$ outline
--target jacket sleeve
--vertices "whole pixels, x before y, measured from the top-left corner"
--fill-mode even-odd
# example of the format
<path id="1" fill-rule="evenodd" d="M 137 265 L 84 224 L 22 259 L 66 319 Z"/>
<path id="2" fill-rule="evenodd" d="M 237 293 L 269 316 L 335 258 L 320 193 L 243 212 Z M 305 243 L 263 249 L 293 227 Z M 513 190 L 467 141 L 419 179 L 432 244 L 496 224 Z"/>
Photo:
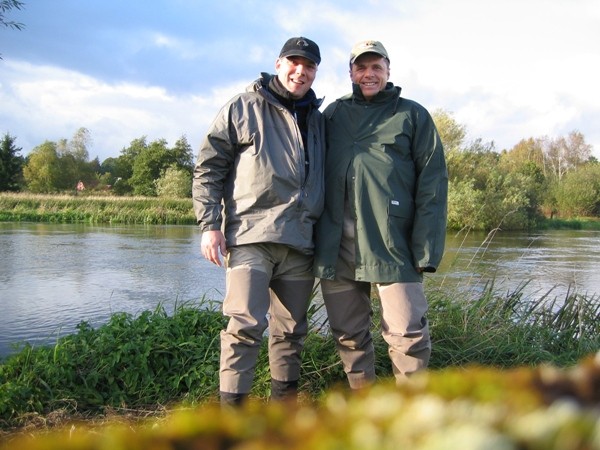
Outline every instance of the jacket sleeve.
<path id="1" fill-rule="evenodd" d="M 415 266 L 423 268 L 425 272 L 435 272 L 443 256 L 446 235 L 448 176 L 443 147 L 438 133 L 432 118 L 425 108 L 416 108 L 413 118 L 415 126 L 415 132 L 412 147 L 413 158 L 417 175 L 415 190 L 415 213 L 412 238 L 412 249 L 415 260 Z"/>
<path id="2" fill-rule="evenodd" d="M 194 211 L 201 231 L 218 230 L 222 228 L 222 220 L 223 200 L 225 193 L 227 177 L 233 165 L 236 145 L 235 125 L 232 120 L 232 112 L 236 108 L 233 100 L 222 108 L 209 128 L 208 132 L 200 147 L 193 174 L 192 194 Z"/>

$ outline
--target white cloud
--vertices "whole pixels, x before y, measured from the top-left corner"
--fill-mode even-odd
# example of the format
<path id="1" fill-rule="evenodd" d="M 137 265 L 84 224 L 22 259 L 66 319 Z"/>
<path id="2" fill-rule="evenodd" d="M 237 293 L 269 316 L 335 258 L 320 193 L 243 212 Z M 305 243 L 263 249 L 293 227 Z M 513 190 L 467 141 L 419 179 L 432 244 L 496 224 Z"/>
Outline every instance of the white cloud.
<path id="1" fill-rule="evenodd" d="M 347 75 L 347 57 L 352 43 L 364 39 L 377 39 L 384 43 L 391 57 L 391 81 L 403 87 L 403 95 L 424 104 L 429 109 L 443 108 L 454 113 L 456 119 L 466 125 L 470 137 L 496 142 L 496 149 L 510 148 L 522 138 L 564 135 L 579 128 L 600 158 L 600 128 L 592 124 L 600 115 L 599 69 L 597 62 L 600 58 L 596 43 L 600 41 L 600 2 L 589 0 L 574 2 L 560 0 L 507 0 L 500 2 L 430 0 L 416 3 L 372 1 L 359 10 L 328 11 L 328 17 L 316 19 L 329 22 L 331 33 L 338 37 L 335 50 L 329 49 L 326 64 L 334 64 L 341 77 L 345 92 L 349 90 Z M 338 77 L 325 75 L 326 82 L 319 78 L 318 84 L 326 93 L 339 91 Z M 378 13 L 364 11 L 378 7 Z"/>
<path id="2" fill-rule="evenodd" d="M 208 126 L 223 103 L 242 90 L 256 76 L 255 67 L 272 72 L 276 53 L 286 37 L 303 34 L 318 41 L 323 59 L 314 87 L 326 104 L 349 91 L 348 56 L 352 44 L 363 39 L 379 39 L 387 47 L 392 63 L 391 81 L 403 87 L 403 94 L 432 110 L 442 108 L 451 111 L 459 123 L 466 125 L 470 138 L 496 142 L 496 149 L 510 148 L 522 138 L 565 135 L 574 129 L 581 131 L 600 159 L 600 86 L 599 51 L 596 43 L 600 41 L 600 3 L 595 0 L 509 0 L 482 2 L 478 0 L 425 0 L 421 2 L 368 0 L 362 3 L 308 0 L 300 8 L 273 1 L 260 10 L 260 25 L 269 24 L 268 36 L 261 28 L 252 39 L 239 38 L 253 34 L 251 27 L 258 19 L 235 22 L 236 14 L 221 18 L 227 26 L 199 24 L 197 29 L 180 29 L 182 24 L 165 22 L 153 30 L 129 28 L 121 30 L 123 53 L 106 47 L 104 54 L 114 54 L 115 63 L 126 70 L 130 81 L 109 81 L 88 74 L 95 61 L 86 61 L 85 68 L 69 71 L 54 65 L 36 65 L 12 56 L 3 61 L 0 76 L 0 126 L 17 138 L 17 144 L 27 152 L 44 141 L 68 138 L 82 125 L 90 130 L 95 144 L 89 153 L 104 158 L 117 155 L 132 140 L 145 135 L 149 140 L 163 138 L 172 142 L 184 134 L 196 149 Z M 159 69 L 153 86 L 135 81 L 137 73 Z M 142 65 L 157 53 L 171 57 L 168 64 Z M 190 78 L 170 77 L 186 72 L 199 79 L 191 96 L 187 88 Z M 94 47 L 95 42 L 81 42 L 80 46 Z M 184 89 L 189 93 L 174 94 Z"/>
<path id="3" fill-rule="evenodd" d="M 6 62 L 6 71 L 0 89 L 0 102 L 4 105 L 0 114 L 1 123 L 10 125 L 6 131 L 17 138 L 16 144 L 27 153 L 34 147 L 48 140 L 56 141 L 63 138 L 69 139 L 79 127 L 90 129 L 95 147 L 89 150 L 92 157 L 98 155 L 101 161 L 109 156 L 116 157 L 122 148 L 127 147 L 132 140 L 144 136 L 149 140 L 164 138 L 171 144 L 181 136 L 186 134 L 191 145 L 197 146 L 207 125 L 216 113 L 219 105 L 223 103 L 238 90 L 239 86 L 228 88 L 222 87 L 204 96 L 173 96 L 162 87 L 137 85 L 130 83 L 110 84 L 79 73 L 49 66 L 35 66 L 24 62 Z"/>

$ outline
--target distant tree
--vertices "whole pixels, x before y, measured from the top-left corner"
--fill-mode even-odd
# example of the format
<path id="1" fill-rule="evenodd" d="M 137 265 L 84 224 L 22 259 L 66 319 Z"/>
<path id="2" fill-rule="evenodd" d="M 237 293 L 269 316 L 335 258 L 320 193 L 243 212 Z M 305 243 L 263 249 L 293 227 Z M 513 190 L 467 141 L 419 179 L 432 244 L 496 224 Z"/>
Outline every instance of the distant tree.
<path id="1" fill-rule="evenodd" d="M 526 165 L 530 166 L 532 164 L 539 167 L 543 172 L 544 168 L 544 155 L 543 140 L 541 139 L 527 138 L 529 139 L 523 139 L 510 150 L 502 152 L 500 163 L 508 170 L 519 170 Z"/>
<path id="2" fill-rule="evenodd" d="M 50 193 L 60 190 L 62 176 L 59 156 L 57 150 L 57 145 L 55 142 L 47 141 L 43 144 L 36 147 L 31 151 L 23 168 L 23 174 L 28 190 L 35 193 Z"/>
<path id="3" fill-rule="evenodd" d="M 169 152 L 171 156 L 170 158 L 177 168 L 189 170 L 190 174 L 190 178 L 194 165 L 194 156 L 193 151 L 185 136 L 183 136 L 176 141 L 174 146 Z"/>
<path id="4" fill-rule="evenodd" d="M 529 195 L 531 180 L 525 175 L 518 173 L 506 173 L 500 170 L 495 169 L 488 172 L 484 180 L 484 186 L 478 187 L 476 181 L 472 178 L 451 180 L 449 187 L 448 228 L 453 229 L 465 229 L 490 230 L 494 228 L 511 229 L 525 229 L 533 227 L 540 216 L 539 209 L 534 197 Z"/>
<path id="5" fill-rule="evenodd" d="M 498 153 L 493 151 L 493 144 L 484 144 L 479 140 L 475 140 L 470 146 L 458 151 L 454 151 L 451 156 L 447 158 L 448 171 L 450 180 L 473 180 L 475 189 L 485 189 L 486 187 L 488 178 L 491 172 L 497 167 L 500 157 Z"/>
<path id="6" fill-rule="evenodd" d="M 84 127 L 80 127 L 74 134 L 72 138 L 68 144 L 68 151 L 73 155 L 76 160 L 83 162 L 87 162 L 89 159 L 89 153 L 88 148 L 92 142 L 91 134 L 89 130 Z"/>
<path id="7" fill-rule="evenodd" d="M 162 175 L 156 182 L 156 192 L 159 197 L 169 197 L 182 198 L 191 197 L 192 181 L 192 177 L 190 171 L 173 165 L 167 168 Z"/>
<path id="8" fill-rule="evenodd" d="M 24 24 L 17 22 L 12 21 L 8 21 L 5 19 L 6 13 L 13 9 L 21 10 L 24 6 L 23 2 L 16 0 L 0 0 L 0 25 L 10 28 L 18 30 L 22 30 L 24 28 Z M 2 58 L 1 53 L 0 55 L 0 61 Z"/>
<path id="9" fill-rule="evenodd" d="M 442 109 L 437 109 L 431 114 L 441 139 L 446 154 L 459 150 L 462 148 L 466 135 L 466 127 L 460 124 L 453 118 L 451 113 Z"/>
<path id="10" fill-rule="evenodd" d="M 566 173 L 586 163 L 591 157 L 592 146 L 586 143 L 583 134 L 578 131 L 574 130 L 566 137 L 560 137 L 553 139 L 544 139 L 544 162 L 547 169 L 560 182 Z"/>
<path id="11" fill-rule="evenodd" d="M 89 153 L 87 148 L 91 140 L 89 130 L 80 127 L 74 134 L 72 140 L 62 139 L 56 142 L 46 142 L 32 151 L 24 168 L 24 176 L 28 189 L 34 192 L 56 192 L 73 191 L 81 180 L 86 187 L 94 187 L 98 182 L 98 172 L 100 168 L 99 160 L 88 161 Z"/>
<path id="12" fill-rule="evenodd" d="M 23 150 L 15 146 L 16 138 L 6 133 L 0 142 L 0 191 L 19 191 L 22 178 L 22 167 L 24 163 L 24 158 L 16 154 Z"/>
<path id="13" fill-rule="evenodd" d="M 143 137 L 133 140 L 128 147 L 122 149 L 120 155 L 117 159 L 117 161 L 113 166 L 117 171 L 116 176 L 124 180 L 130 179 L 133 173 L 133 167 L 136 159 L 148 146 L 145 135 Z"/>
<path id="14" fill-rule="evenodd" d="M 600 163 L 594 162 L 579 167 L 567 173 L 556 190 L 556 208 L 560 215 L 568 217 L 579 217 L 600 216 Z"/>
<path id="15" fill-rule="evenodd" d="M 129 182 L 133 189 L 134 195 L 149 196 L 157 196 L 155 180 L 159 179 L 162 173 L 168 166 L 168 155 L 167 142 L 163 139 L 159 139 L 146 146 L 135 159 L 133 166 L 133 172 Z"/>
<path id="16" fill-rule="evenodd" d="M 152 196 L 157 196 L 157 180 L 163 176 L 168 167 L 172 167 L 188 171 L 190 179 L 193 166 L 193 157 L 192 150 L 184 135 L 175 144 L 173 148 L 169 148 L 165 139 L 159 139 L 147 144 L 145 137 L 132 141 L 130 147 L 123 149 L 118 160 L 119 165 L 112 162 L 114 166 L 119 166 L 124 169 L 130 168 L 130 175 L 124 174 L 123 178 L 132 189 L 135 195 Z"/>

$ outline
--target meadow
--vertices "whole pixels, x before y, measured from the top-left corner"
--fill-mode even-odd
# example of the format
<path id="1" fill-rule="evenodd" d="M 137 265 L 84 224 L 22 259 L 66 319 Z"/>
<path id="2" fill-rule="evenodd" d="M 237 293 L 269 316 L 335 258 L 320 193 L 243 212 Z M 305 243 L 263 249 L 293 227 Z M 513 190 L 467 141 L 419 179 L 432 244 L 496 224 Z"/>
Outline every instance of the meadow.
<path id="1" fill-rule="evenodd" d="M 16 221 L 70 223 L 76 222 L 85 223 L 156 224 L 196 224 L 191 199 L 173 198 L 139 197 L 123 197 L 99 195 L 59 195 L 16 193 L 0 193 L 0 221 Z"/>

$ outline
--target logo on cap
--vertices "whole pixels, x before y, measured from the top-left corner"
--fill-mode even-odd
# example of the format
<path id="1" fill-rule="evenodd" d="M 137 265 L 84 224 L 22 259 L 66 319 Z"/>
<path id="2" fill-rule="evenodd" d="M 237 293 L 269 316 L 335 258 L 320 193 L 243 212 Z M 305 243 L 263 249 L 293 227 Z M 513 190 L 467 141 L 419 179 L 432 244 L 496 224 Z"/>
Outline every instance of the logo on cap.
<path id="1" fill-rule="evenodd" d="M 303 39 L 301 39 L 296 42 L 296 45 L 304 47 L 308 47 L 309 46 L 308 42 Z"/>

